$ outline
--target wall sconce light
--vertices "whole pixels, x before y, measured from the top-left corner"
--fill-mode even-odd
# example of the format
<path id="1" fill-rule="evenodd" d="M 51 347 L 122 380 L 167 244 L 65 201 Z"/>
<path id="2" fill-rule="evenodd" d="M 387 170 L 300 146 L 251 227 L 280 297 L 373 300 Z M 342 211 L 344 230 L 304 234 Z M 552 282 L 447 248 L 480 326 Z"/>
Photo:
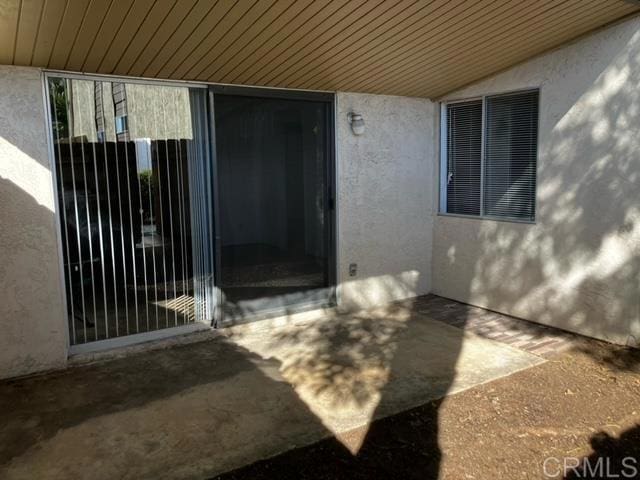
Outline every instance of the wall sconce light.
<path id="1" fill-rule="evenodd" d="M 356 113 L 352 112 L 348 112 L 348 120 L 351 126 L 352 131 L 354 135 L 358 136 L 363 134 L 365 130 L 365 123 L 363 118 L 361 114 Z"/>

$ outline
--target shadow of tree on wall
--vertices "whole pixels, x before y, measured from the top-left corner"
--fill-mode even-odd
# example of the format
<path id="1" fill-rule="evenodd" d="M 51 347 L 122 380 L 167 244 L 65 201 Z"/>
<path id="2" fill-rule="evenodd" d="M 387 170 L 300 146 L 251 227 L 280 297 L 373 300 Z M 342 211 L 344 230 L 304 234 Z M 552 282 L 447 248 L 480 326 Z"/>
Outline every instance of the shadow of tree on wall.
<path id="1" fill-rule="evenodd" d="M 592 51 L 570 50 L 574 57 L 552 53 L 534 60 L 506 75 L 507 83 L 534 73 L 541 83 L 536 224 L 531 225 L 511 223 L 442 218 L 437 220 L 434 254 L 436 293 L 512 315 L 597 337 L 630 344 L 640 344 L 640 138 L 637 133 L 640 122 L 640 35 L 634 22 L 609 33 L 614 40 L 592 44 Z M 640 440 L 637 427 L 632 427 L 615 439 L 604 433 L 594 434 L 591 440 L 593 452 L 588 458 L 594 464 L 598 458 L 613 457 L 612 465 L 627 455 L 639 457 Z M 587 347 L 578 347 L 599 363 L 614 370 L 631 371 L 640 365 L 638 350 L 620 349 L 603 356 Z M 482 90 L 497 92 L 503 84 L 499 74 L 496 80 L 488 80 L 477 89 L 472 87 L 471 97 Z M 638 406 L 630 405 L 629 415 Z"/>
<path id="2" fill-rule="evenodd" d="M 631 23 L 619 32 L 618 42 L 604 42 L 579 61 L 590 65 L 570 68 L 552 55 L 533 60 L 537 66 L 525 72 L 541 71 L 537 203 L 536 224 L 531 224 L 439 218 L 437 223 L 436 250 L 434 278 L 449 276 L 456 279 L 436 281 L 436 293 L 512 315 L 597 337 L 631 343 L 640 341 L 640 204 L 637 199 L 640 188 L 639 138 L 636 131 L 640 122 L 640 53 L 640 35 Z M 500 80 L 488 85 L 488 89 L 499 89 Z"/>

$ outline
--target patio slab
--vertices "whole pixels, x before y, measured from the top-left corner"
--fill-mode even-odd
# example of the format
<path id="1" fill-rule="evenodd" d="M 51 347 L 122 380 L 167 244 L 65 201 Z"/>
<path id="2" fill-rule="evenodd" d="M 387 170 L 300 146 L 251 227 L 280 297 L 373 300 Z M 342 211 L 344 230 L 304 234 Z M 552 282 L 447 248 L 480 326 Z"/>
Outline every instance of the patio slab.
<path id="1" fill-rule="evenodd" d="M 410 302 L 348 315 L 331 312 L 294 315 L 278 322 L 257 322 L 227 329 L 218 337 L 198 343 L 149 352 L 40 377 L 0 383 L 0 479 L 33 478 L 205 478 L 334 435 L 354 454 L 359 450 L 363 435 L 345 434 L 372 421 L 544 362 L 542 358 L 429 318 L 429 302 L 421 301 L 419 310 Z"/>

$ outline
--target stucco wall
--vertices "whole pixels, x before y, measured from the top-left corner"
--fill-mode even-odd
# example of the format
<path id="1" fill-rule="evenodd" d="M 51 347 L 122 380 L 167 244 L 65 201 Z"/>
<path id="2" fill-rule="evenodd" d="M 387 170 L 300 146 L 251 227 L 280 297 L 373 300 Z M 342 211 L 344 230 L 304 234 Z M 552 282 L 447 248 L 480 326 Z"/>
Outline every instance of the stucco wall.
<path id="1" fill-rule="evenodd" d="M 433 175 L 435 148 L 434 128 L 435 106 L 428 100 L 340 93 L 338 97 L 337 127 L 339 235 L 338 268 L 340 304 L 347 308 L 375 305 L 428 292 L 430 288 L 430 258 L 434 201 L 430 186 Z M 65 366 L 67 356 L 66 323 L 64 319 L 54 207 L 53 185 L 48 156 L 40 71 L 35 69 L 0 67 L 0 178 L 1 182 L 0 195 L 0 332 L 0 378 L 26 374 Z M 346 118 L 351 109 L 362 113 L 367 123 L 365 135 L 354 137 Z M 358 263 L 358 276 L 349 277 L 349 263 Z"/>
<path id="2" fill-rule="evenodd" d="M 47 150 L 41 76 L 37 69 L 0 66 L 0 378 L 25 374 L 64 366 L 66 361 L 66 323 L 64 319 L 59 267 L 57 236 L 55 223 L 53 186 Z"/>
<path id="3" fill-rule="evenodd" d="M 427 293 L 431 287 L 431 251 L 433 216 L 435 206 L 433 193 L 434 159 L 436 152 L 434 121 L 436 114 L 435 104 L 427 100 L 402 97 L 341 93 L 337 97 L 336 129 L 337 133 L 338 231 L 338 302 L 344 308 L 356 308 L 382 304 L 389 301 Z M 363 114 L 366 126 L 364 135 L 353 136 L 346 116 L 351 111 Z M 349 276 L 350 263 L 357 263 L 358 268 L 356 277 Z"/>
<path id="4" fill-rule="evenodd" d="M 537 201 L 537 222 L 533 225 L 438 216 L 435 223 L 433 285 L 434 293 L 535 321 L 619 343 L 632 343 L 640 338 L 640 87 L 640 20 L 636 18 L 604 30 L 448 96 L 454 99 L 540 86 L 540 116 Z"/>
<path id="5" fill-rule="evenodd" d="M 540 127 L 536 224 L 526 224 L 437 216 L 437 105 L 424 99 L 344 93 L 338 93 L 336 120 L 338 227 L 338 293 L 340 305 L 346 308 L 364 307 L 431 292 L 543 323 L 621 343 L 640 338 L 640 134 L 640 21 L 634 18 L 448 96 L 459 98 L 540 86 Z M 0 378 L 64 366 L 66 361 L 66 324 L 63 313 L 52 184 L 46 142 L 40 73 L 33 69 L 0 66 L 0 354 Z M 349 110 L 363 114 L 367 126 L 363 136 L 353 136 L 346 118 Z M 357 276 L 349 276 L 349 264 L 358 264 Z"/>

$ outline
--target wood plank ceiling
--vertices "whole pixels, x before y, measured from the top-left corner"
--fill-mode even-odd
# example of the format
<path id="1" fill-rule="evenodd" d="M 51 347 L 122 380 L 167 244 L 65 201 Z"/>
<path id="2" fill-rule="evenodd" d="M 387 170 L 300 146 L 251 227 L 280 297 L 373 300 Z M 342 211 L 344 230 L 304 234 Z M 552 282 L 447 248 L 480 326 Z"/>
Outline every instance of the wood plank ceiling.
<path id="1" fill-rule="evenodd" d="M 618 0 L 350 0 L 0 0 L 0 64 L 28 65 L 73 71 L 278 87 L 366 92 L 434 98 L 517 63 L 609 23 L 640 11 L 639 3 Z"/>

